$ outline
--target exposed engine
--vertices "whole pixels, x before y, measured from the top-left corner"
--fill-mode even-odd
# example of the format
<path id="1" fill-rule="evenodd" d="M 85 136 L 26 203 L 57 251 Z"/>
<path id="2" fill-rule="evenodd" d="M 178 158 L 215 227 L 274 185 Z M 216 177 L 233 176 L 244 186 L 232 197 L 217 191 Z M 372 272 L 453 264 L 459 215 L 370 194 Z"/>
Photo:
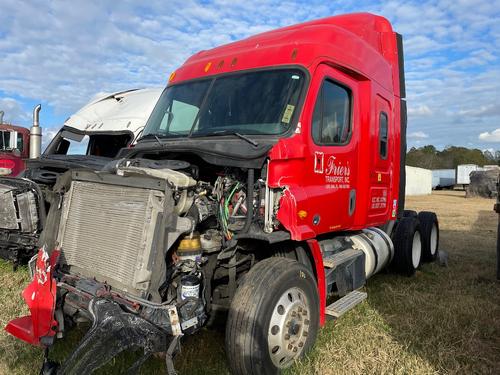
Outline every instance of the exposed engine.
<path id="1" fill-rule="evenodd" d="M 57 224 L 42 235 L 43 242 L 60 248 L 60 286 L 64 293 L 64 313 L 77 319 L 91 319 L 87 310 L 88 300 L 97 297 L 111 297 L 148 321 L 172 334 L 188 333 L 204 325 L 214 299 L 221 301 L 229 297 L 234 286 L 236 271 L 250 268 L 254 256 L 236 254 L 238 236 L 251 235 L 268 235 L 264 231 L 265 215 L 269 210 L 265 207 L 267 190 L 264 179 L 255 177 L 253 170 L 224 167 L 212 167 L 211 173 L 200 178 L 198 167 L 181 160 L 156 160 L 135 159 L 116 161 L 108 165 L 102 173 L 82 170 L 68 172 L 56 189 L 56 194 L 60 194 L 59 210 L 51 210 L 48 220 Z M 274 220 L 271 230 L 279 224 Z"/>

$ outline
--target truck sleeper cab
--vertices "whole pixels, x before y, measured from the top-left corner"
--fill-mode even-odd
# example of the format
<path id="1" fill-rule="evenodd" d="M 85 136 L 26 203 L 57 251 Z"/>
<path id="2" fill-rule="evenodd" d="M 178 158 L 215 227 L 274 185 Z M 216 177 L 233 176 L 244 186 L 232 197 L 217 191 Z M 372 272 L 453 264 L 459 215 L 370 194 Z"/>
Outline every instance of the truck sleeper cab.
<path id="1" fill-rule="evenodd" d="M 53 190 L 62 203 L 51 207 L 34 271 L 34 280 L 23 294 L 33 314 L 10 322 L 7 331 L 28 342 L 47 347 L 64 334 L 64 318 L 93 321 L 92 327 L 70 357 L 57 369 L 61 373 L 90 373 L 126 348 L 143 348 L 145 356 L 131 367 L 135 369 L 153 352 L 166 352 L 167 373 L 174 373 L 172 358 L 183 335 L 196 333 L 219 306 L 227 309 L 226 352 L 232 374 L 277 374 L 313 347 L 318 329 L 329 315 L 336 318 L 367 297 L 361 290 L 367 279 L 387 266 L 407 275 L 413 274 L 423 260 L 433 260 L 438 252 L 439 228 L 435 214 L 404 211 L 404 167 L 406 118 L 401 37 L 393 31 L 387 19 L 369 14 L 355 14 L 322 19 L 272 31 L 194 55 L 172 74 L 135 148 L 121 153 L 119 162 L 98 173 L 73 169 L 60 178 Z M 29 299 L 34 289 L 42 296 L 36 304 Z M 327 307 L 327 294 L 339 299 Z M 46 360 L 46 372 L 55 371 Z M 37 313 L 43 301 L 44 314 Z"/>

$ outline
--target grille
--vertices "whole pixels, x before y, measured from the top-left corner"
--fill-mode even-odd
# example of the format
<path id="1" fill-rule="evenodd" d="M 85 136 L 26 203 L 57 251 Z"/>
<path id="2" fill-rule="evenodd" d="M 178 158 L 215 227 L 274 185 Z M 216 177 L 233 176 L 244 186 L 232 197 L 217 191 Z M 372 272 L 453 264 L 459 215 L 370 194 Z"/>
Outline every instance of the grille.
<path id="1" fill-rule="evenodd" d="M 71 272 L 94 278 L 126 292 L 137 295 L 148 289 L 151 274 L 150 267 L 155 231 L 159 215 L 162 211 L 163 193 L 156 190 L 105 184 L 83 181 L 73 181 L 70 189 L 65 197 L 58 239 L 61 246 L 61 262 L 70 267 Z"/>

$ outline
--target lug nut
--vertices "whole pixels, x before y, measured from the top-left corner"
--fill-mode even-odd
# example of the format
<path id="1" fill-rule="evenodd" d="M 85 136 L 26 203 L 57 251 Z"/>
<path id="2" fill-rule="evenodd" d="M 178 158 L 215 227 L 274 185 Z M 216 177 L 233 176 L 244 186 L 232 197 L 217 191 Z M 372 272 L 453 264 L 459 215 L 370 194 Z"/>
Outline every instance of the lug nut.
<path id="1" fill-rule="evenodd" d="M 306 331 L 304 331 L 303 334 L 304 337 L 307 337 L 308 336 L 308 332 Z"/>
<path id="2" fill-rule="evenodd" d="M 299 342 L 298 346 L 302 348 L 303 346 L 303 342 Z"/>
<path id="3" fill-rule="evenodd" d="M 297 314 L 294 310 L 292 313 L 292 317 L 296 317 Z"/>
<path id="4" fill-rule="evenodd" d="M 285 340 L 289 340 L 290 339 L 290 335 L 289 334 L 285 334 Z"/>
<path id="5" fill-rule="evenodd" d="M 304 322 L 304 324 L 309 325 L 309 323 L 310 323 L 308 319 L 305 319 Z"/>
<path id="6" fill-rule="evenodd" d="M 298 348 L 296 347 L 294 347 L 293 350 L 293 352 L 297 352 Z"/>
<path id="7" fill-rule="evenodd" d="M 290 343 L 288 346 L 289 351 L 290 349 L 291 351 L 293 347 Z"/>

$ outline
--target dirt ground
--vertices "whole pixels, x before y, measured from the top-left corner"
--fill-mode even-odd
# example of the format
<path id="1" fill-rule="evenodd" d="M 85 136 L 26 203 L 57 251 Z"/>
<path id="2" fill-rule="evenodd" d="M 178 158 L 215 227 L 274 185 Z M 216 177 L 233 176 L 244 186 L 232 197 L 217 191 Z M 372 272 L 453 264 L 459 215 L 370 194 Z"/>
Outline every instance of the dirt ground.
<path id="1" fill-rule="evenodd" d="M 315 348 L 306 358 L 287 371 L 288 374 L 500 374 L 500 282 L 495 280 L 495 256 L 497 216 L 492 212 L 493 200 L 477 198 L 465 198 L 465 192 L 446 191 L 427 196 L 407 198 L 407 209 L 432 210 L 438 214 L 441 229 L 440 248 L 449 254 L 449 265 L 445 268 L 436 263 L 423 265 L 414 278 L 409 278 L 383 273 L 370 279 L 366 288 L 368 300 L 335 322 L 330 320 L 321 331 Z M 198 335 L 187 339 L 182 352 L 175 360 L 180 374 L 226 374 L 223 332 L 205 329 Z M 0 374 L 37 374 L 42 356 L 41 350 L 24 344 L 2 332 L 0 336 Z M 26 268 L 13 273 L 10 264 L 0 261 L 0 325 L 4 327 L 7 321 L 26 312 L 20 293 L 28 281 Z M 51 356 L 56 359 L 62 359 L 77 341 L 81 334 L 78 330 L 72 332 L 68 340 L 59 343 Z M 117 359 L 99 373 L 121 374 L 130 364 L 130 354 Z M 141 373 L 148 374 L 164 371 L 163 360 L 151 359 L 143 367 Z"/>

